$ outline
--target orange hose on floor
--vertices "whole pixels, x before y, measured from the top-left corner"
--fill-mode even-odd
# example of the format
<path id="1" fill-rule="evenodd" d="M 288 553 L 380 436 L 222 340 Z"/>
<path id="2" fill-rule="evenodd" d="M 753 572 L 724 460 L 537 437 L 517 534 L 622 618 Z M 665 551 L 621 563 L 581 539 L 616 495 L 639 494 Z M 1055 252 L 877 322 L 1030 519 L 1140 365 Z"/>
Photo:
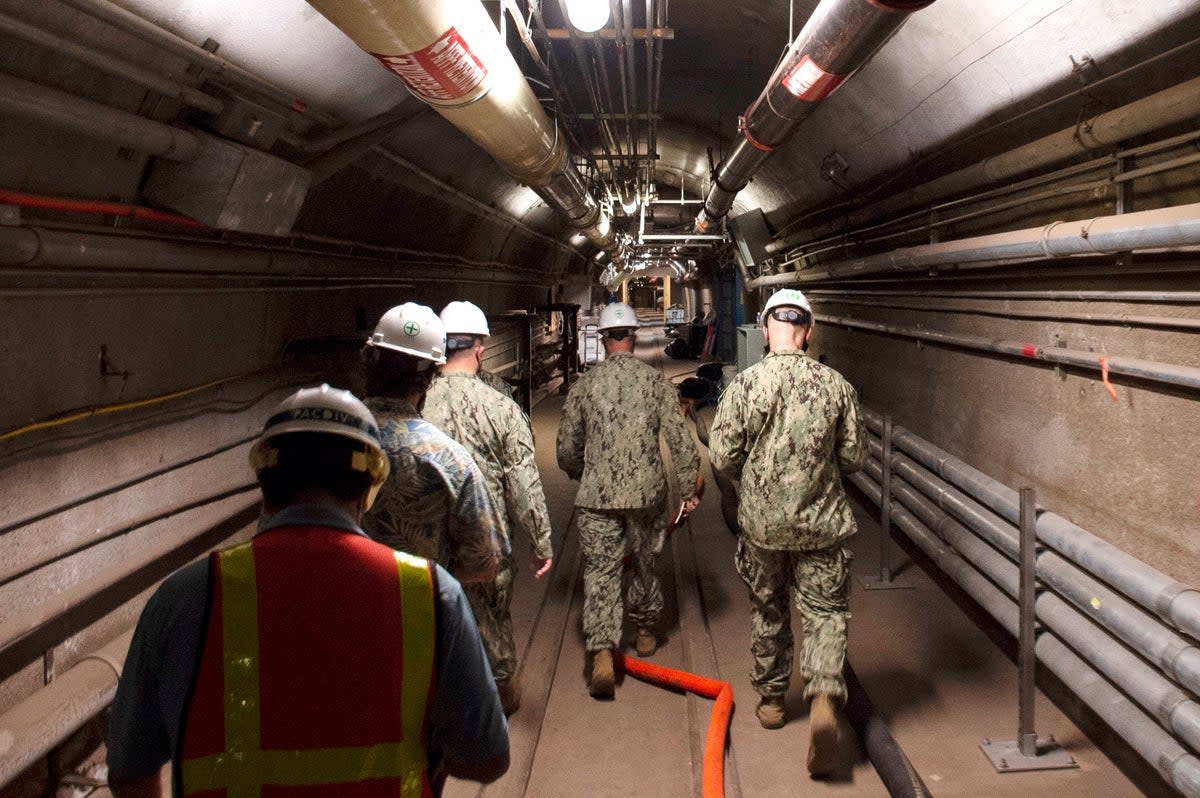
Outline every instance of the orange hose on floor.
<path id="1" fill-rule="evenodd" d="M 703 697 L 715 699 L 715 703 L 711 714 L 706 738 L 702 774 L 702 798 L 724 798 L 724 751 L 733 704 L 733 692 L 730 683 L 652 664 L 633 657 L 627 657 L 621 652 L 614 651 L 614 666 L 636 678 L 662 686 L 694 693 Z"/>

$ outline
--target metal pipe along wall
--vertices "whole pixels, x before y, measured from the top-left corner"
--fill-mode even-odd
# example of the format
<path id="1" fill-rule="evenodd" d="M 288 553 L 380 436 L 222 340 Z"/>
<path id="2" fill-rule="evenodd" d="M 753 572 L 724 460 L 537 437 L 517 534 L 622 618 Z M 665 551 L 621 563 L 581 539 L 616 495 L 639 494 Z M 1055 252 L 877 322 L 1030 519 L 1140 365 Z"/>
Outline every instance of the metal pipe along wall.
<path id="1" fill-rule="evenodd" d="M 803 273 L 788 273 L 763 277 L 751 281 L 748 287 L 755 288 L 896 272 L 908 272 L 943 266 L 959 266 L 965 263 L 978 263 L 1049 260 L 1074 255 L 1114 254 L 1118 252 L 1200 246 L 1200 202 L 1159 209 L 1063 222 L 1059 221 L 1044 226 L 899 249 L 862 258 L 834 262 Z"/>
<path id="2" fill-rule="evenodd" d="M 695 222 L 696 230 L 707 231 L 730 211 L 736 194 L 744 188 L 772 151 L 785 143 L 809 114 L 871 58 L 907 19 L 912 12 L 931 4 L 934 0 L 822 0 L 789 48 L 758 98 L 738 120 L 739 135 L 731 151 L 716 168 L 704 205 Z"/>

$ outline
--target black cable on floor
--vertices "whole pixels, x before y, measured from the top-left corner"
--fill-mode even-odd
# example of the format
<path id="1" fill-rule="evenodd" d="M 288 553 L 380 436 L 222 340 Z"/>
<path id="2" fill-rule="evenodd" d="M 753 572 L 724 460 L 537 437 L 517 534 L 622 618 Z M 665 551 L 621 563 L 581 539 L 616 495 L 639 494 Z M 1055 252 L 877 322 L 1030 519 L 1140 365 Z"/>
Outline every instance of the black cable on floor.
<path id="1" fill-rule="evenodd" d="M 886 787 L 891 798 L 933 798 L 884 722 L 875 711 L 871 700 L 848 661 L 844 669 L 848 695 L 845 711 L 851 725 L 859 736 L 869 759 Z"/>

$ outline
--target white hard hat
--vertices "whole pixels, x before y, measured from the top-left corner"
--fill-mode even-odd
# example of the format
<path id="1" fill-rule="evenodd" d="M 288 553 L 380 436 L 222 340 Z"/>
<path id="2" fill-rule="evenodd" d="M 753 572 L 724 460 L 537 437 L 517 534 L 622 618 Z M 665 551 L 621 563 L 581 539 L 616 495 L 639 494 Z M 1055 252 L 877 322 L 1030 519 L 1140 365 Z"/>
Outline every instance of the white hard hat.
<path id="1" fill-rule="evenodd" d="M 256 473 L 277 464 L 279 453 L 272 441 L 278 436 L 290 433 L 317 433 L 335 435 L 363 444 L 365 451 L 352 454 L 351 469 L 369 474 L 376 489 L 386 480 L 390 470 L 388 458 L 382 447 L 377 422 L 366 406 L 350 392 L 323 384 L 317 387 L 301 389 L 282 401 L 276 408 L 265 424 L 260 438 L 251 449 L 250 462 Z"/>
<path id="2" fill-rule="evenodd" d="M 597 330 L 601 332 L 611 329 L 622 328 L 636 328 L 640 325 L 638 319 L 633 309 L 627 304 L 620 302 L 614 302 L 604 307 L 600 314 Z"/>
<path id="3" fill-rule="evenodd" d="M 796 307 L 805 311 L 811 316 L 813 312 L 810 303 L 800 290 L 789 288 L 784 288 L 775 292 L 768 300 L 763 308 L 762 313 L 763 319 L 773 308 L 781 306 L 789 306 Z"/>
<path id="4" fill-rule="evenodd" d="M 440 365 L 445 363 L 446 335 L 442 322 L 429 307 L 411 302 L 407 302 L 386 312 L 377 325 L 373 334 L 367 341 L 367 345 L 387 349 L 418 358 L 428 360 Z"/>
<path id="5" fill-rule="evenodd" d="M 452 301 L 445 306 L 441 312 L 440 318 L 448 335 L 460 334 L 465 335 L 490 336 L 490 332 L 487 319 L 483 311 L 479 307 L 468 301 Z"/>

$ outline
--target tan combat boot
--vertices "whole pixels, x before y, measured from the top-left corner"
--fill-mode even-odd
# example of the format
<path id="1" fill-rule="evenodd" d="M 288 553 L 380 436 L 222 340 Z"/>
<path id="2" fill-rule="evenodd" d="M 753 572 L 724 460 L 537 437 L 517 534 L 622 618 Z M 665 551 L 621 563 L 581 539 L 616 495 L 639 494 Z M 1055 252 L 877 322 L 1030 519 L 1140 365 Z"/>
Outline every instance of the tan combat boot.
<path id="1" fill-rule="evenodd" d="M 635 649 L 638 657 L 648 657 L 652 655 L 657 651 L 658 643 L 655 633 L 649 629 L 638 629 Z"/>
<path id="2" fill-rule="evenodd" d="M 827 694 L 816 694 L 811 701 L 809 718 L 811 730 L 810 748 L 808 753 L 807 766 L 811 775 L 818 777 L 831 775 L 838 763 L 839 728 L 838 719 L 838 707 L 835 698 Z"/>
<path id="3" fill-rule="evenodd" d="M 785 725 L 784 696 L 763 696 L 756 710 L 756 716 L 763 727 L 772 730 L 781 728 Z"/>
<path id="4" fill-rule="evenodd" d="M 505 715 L 510 716 L 516 712 L 520 707 L 520 687 L 516 677 L 505 680 L 497 680 L 496 684 L 502 708 Z"/>
<path id="5" fill-rule="evenodd" d="M 615 676 L 611 650 L 605 649 L 594 653 L 588 687 L 590 695 L 596 698 L 610 699 L 614 697 L 615 691 Z"/>

